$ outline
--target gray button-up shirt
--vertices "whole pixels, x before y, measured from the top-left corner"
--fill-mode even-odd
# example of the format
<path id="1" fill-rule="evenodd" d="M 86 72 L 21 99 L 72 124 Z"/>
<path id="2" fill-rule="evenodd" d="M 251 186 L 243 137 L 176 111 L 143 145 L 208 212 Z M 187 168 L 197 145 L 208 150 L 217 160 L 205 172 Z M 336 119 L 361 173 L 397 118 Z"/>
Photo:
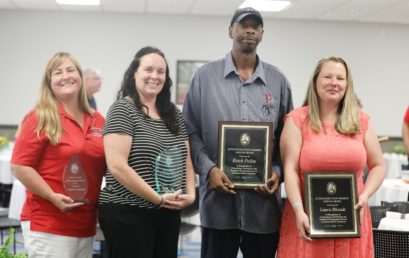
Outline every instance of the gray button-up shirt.
<path id="1" fill-rule="evenodd" d="M 234 65 L 231 53 L 229 53 L 222 59 L 208 63 L 199 68 L 193 77 L 183 108 L 183 113 L 190 139 L 191 152 L 196 171 L 199 175 L 200 181 L 200 212 L 201 222 L 204 227 L 216 229 L 238 229 L 254 233 L 272 233 L 278 231 L 281 217 L 280 205 L 281 199 L 278 192 L 275 196 L 265 196 L 253 190 L 236 190 L 236 195 L 221 193 L 208 188 L 208 171 L 217 164 L 218 121 L 249 121 L 272 122 L 274 132 L 273 143 L 273 171 L 281 175 L 279 147 L 278 147 L 279 139 L 283 125 L 283 118 L 293 107 L 290 85 L 285 76 L 275 67 L 262 61 L 257 56 L 257 66 L 251 77 L 245 81 L 241 79 Z"/>

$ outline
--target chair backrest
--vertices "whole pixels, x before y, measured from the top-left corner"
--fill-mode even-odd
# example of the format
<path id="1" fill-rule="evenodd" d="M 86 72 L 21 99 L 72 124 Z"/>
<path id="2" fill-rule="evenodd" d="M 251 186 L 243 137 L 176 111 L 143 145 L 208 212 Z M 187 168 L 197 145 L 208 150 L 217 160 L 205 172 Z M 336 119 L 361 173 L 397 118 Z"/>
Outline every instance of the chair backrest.
<path id="1" fill-rule="evenodd" d="M 409 213 L 409 202 L 393 202 L 381 201 L 381 206 L 389 207 L 391 212 L 392 211 L 402 213 Z"/>
<path id="2" fill-rule="evenodd" d="M 409 257 L 409 232 L 373 229 L 373 238 L 374 244 L 375 258 L 405 258 Z"/>
<path id="3" fill-rule="evenodd" d="M 380 221 L 382 218 L 386 217 L 386 210 L 387 212 L 390 208 L 387 206 L 370 206 L 371 217 L 372 223 L 372 227 L 374 228 L 378 228 Z"/>

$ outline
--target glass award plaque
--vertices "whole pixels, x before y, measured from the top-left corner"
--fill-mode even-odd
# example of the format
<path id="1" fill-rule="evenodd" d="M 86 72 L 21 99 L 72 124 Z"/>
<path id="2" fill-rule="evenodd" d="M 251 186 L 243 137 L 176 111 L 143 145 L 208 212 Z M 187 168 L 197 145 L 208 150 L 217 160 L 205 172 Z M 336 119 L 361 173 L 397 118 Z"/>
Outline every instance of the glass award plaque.
<path id="1" fill-rule="evenodd" d="M 181 150 L 177 147 L 170 147 L 161 151 L 158 155 L 155 160 L 154 168 L 156 191 L 160 194 L 168 193 L 172 193 L 182 188 L 182 180 L 184 171 L 185 163 Z"/>
<path id="2" fill-rule="evenodd" d="M 358 210 L 355 210 L 354 207 L 357 201 L 357 195 L 356 174 L 353 172 L 304 172 L 304 195 L 306 211 L 310 222 L 310 238 L 352 238 L 360 236 L 359 227 L 359 221 Z"/>
<path id="3" fill-rule="evenodd" d="M 268 179 L 271 175 L 272 149 L 272 124 L 264 122 L 233 122 L 219 121 L 218 151 L 218 167 L 224 171 L 236 188 L 253 188 L 258 185 L 266 185 Z"/>
<path id="4" fill-rule="evenodd" d="M 77 153 L 72 155 L 66 164 L 64 169 L 63 178 L 63 184 L 66 195 L 72 198 L 74 202 L 81 203 L 89 203 L 89 199 L 85 199 L 85 195 L 87 194 L 88 187 L 88 183 L 87 174 L 82 165 L 80 161 L 79 154 Z"/>

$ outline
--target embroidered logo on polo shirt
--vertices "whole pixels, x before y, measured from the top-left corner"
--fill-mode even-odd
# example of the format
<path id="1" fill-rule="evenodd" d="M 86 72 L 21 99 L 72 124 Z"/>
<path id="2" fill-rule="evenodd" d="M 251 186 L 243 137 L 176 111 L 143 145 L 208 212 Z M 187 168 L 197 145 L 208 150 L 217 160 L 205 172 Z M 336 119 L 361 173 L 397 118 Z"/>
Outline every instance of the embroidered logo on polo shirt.
<path id="1" fill-rule="evenodd" d="M 97 137 L 102 137 L 103 135 L 103 129 L 95 126 L 96 123 L 94 119 L 93 119 L 91 123 L 91 125 L 88 131 L 88 134 L 92 134 L 90 135 Z"/>
<path id="2" fill-rule="evenodd" d="M 271 111 L 272 112 L 274 105 L 273 107 L 273 102 L 272 93 L 265 93 L 264 96 L 264 103 L 262 107 L 263 115 L 266 116 L 270 115 Z"/>
<path id="3" fill-rule="evenodd" d="M 92 127 L 89 130 L 89 134 L 91 134 L 93 136 L 98 137 L 102 137 L 103 134 L 101 133 L 103 132 L 102 128 Z"/>

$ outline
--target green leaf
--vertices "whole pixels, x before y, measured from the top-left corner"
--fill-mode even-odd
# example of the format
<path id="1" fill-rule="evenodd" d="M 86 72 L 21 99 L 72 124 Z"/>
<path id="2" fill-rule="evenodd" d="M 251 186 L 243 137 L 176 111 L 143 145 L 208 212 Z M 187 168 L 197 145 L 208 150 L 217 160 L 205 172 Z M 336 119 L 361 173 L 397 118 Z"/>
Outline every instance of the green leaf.
<path id="1" fill-rule="evenodd" d="M 10 247 L 14 239 L 14 228 L 10 228 L 9 231 L 9 235 L 8 237 L 1 248 L 0 249 L 0 258 L 26 258 L 28 257 L 27 254 L 23 253 L 19 254 L 15 254 L 15 255 L 9 252 Z"/>

